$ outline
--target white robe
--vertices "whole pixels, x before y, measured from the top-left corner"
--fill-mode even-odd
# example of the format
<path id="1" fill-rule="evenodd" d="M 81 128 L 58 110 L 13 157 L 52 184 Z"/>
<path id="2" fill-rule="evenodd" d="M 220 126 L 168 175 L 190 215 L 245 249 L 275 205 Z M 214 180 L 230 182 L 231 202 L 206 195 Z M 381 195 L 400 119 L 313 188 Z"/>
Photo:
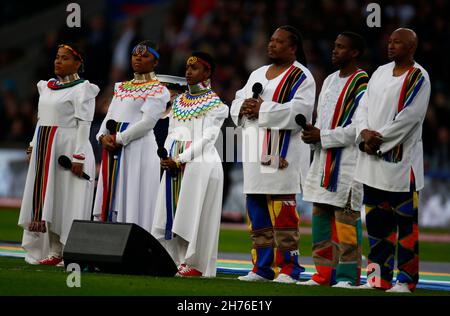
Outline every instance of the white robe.
<path id="1" fill-rule="evenodd" d="M 275 91 L 287 70 L 272 80 L 267 80 L 266 75 L 269 65 L 264 66 L 252 72 L 245 86 L 240 90 L 236 92 L 236 97 L 231 106 L 230 114 L 235 124 L 242 127 L 242 155 L 244 178 L 244 194 L 292 194 L 301 193 L 310 163 L 310 147 L 301 140 L 300 136 L 301 128 L 295 121 L 296 114 L 303 114 L 308 122 L 311 122 L 315 98 L 315 82 L 313 76 L 307 68 L 296 61 L 293 66 L 300 67 L 306 76 L 306 78 L 297 90 L 291 101 L 282 104 L 271 101 Z M 268 166 L 261 165 L 262 143 L 266 128 L 291 130 L 291 136 L 286 159 L 289 164 L 286 169 L 279 169 Z M 239 113 L 244 100 L 253 96 L 252 87 L 257 82 L 262 84 L 263 90 L 260 96 L 264 101 L 260 108 L 258 120 L 250 120 L 245 116 L 239 119 Z"/>
<path id="2" fill-rule="evenodd" d="M 350 191 L 351 189 L 351 208 L 356 211 L 360 211 L 362 204 L 362 184 L 354 180 L 354 175 L 358 150 L 355 143 L 356 130 L 353 122 L 345 127 L 338 127 L 334 129 L 330 129 L 337 101 L 349 77 L 341 78 L 338 71 L 326 77 L 323 83 L 321 92 L 319 96 L 317 110 L 317 117 L 315 126 L 320 129 L 320 133 L 321 139 L 320 143 L 314 145 L 314 154 L 313 161 L 309 169 L 303 194 L 303 200 L 313 202 L 327 204 L 342 208 L 346 205 Z M 336 192 L 331 192 L 321 186 L 321 182 L 326 162 L 327 149 L 341 147 L 342 149 L 337 188 Z"/>
<path id="3" fill-rule="evenodd" d="M 359 152 L 355 175 L 355 180 L 374 188 L 394 192 L 410 192 L 410 171 L 412 166 L 415 177 L 416 191 L 422 190 L 424 183 L 423 148 L 422 141 L 422 126 L 427 110 L 431 88 L 429 76 L 425 69 L 415 62 L 414 67 L 420 68 L 424 77 L 424 81 L 418 93 L 414 98 L 411 104 L 404 109 L 395 117 L 402 85 L 407 73 L 397 77 L 393 77 L 394 61 L 378 68 L 374 73 L 369 81 L 367 90 L 360 102 L 356 115 L 357 125 L 357 142 L 361 142 L 360 133 L 363 129 L 375 130 L 383 136 L 383 142 L 379 149 L 384 154 L 399 144 L 403 144 L 403 159 L 397 163 L 388 162 L 374 155 Z"/>
<path id="4" fill-rule="evenodd" d="M 179 155 L 181 163 L 186 163 L 181 185 L 177 207 L 173 220 L 172 233 L 177 237 L 165 241 L 165 231 L 167 218 L 166 197 L 166 171 L 163 176 L 159 190 L 152 233 L 167 250 L 177 264 L 185 263 L 202 272 L 203 276 L 212 277 L 216 275 L 216 266 L 222 206 L 223 188 L 223 171 L 220 157 L 216 148 L 215 143 L 219 135 L 221 126 L 228 115 L 229 110 L 226 105 L 222 104 L 209 110 L 203 116 L 190 120 L 183 121 L 174 119 L 170 113 L 169 133 L 165 143 L 165 147 L 169 153 L 173 141 L 192 141 L 191 146 Z M 187 242 L 187 249 L 178 250 L 179 245 Z M 184 241 L 179 242 L 180 236 Z"/>
<path id="5" fill-rule="evenodd" d="M 120 160 L 114 203 L 112 210 L 116 212 L 115 221 L 125 223 L 135 223 L 151 233 L 155 205 L 160 179 L 160 169 L 159 158 L 157 154 L 157 145 L 153 131 L 153 127 L 163 115 L 170 97 L 169 91 L 161 83 L 155 86 L 150 90 L 140 90 L 130 93 L 121 90 L 121 83 L 116 83 L 114 97 L 109 107 L 108 112 L 101 126 L 97 136 L 110 134 L 106 127 L 106 122 L 111 119 L 117 122 L 126 122 L 130 123 L 126 130 L 117 134 L 116 141 L 123 144 Z M 102 212 L 103 180 L 100 174 L 97 188 L 93 213 L 97 218 Z"/>
<path id="6" fill-rule="evenodd" d="M 69 170 L 65 170 L 58 164 L 57 160 L 60 155 L 65 155 L 71 158 L 73 154 L 82 152 L 85 156 L 83 171 L 93 179 L 95 175 L 95 161 L 92 147 L 89 141 L 89 135 L 84 135 L 83 139 L 79 139 L 78 127 L 81 121 L 88 124 L 92 121 L 95 109 L 95 98 L 99 91 L 97 86 L 86 81 L 71 87 L 59 90 L 53 90 L 47 87 L 47 81 L 40 81 L 37 85 L 39 94 L 38 115 L 38 122 L 33 140 L 30 144 L 33 148 L 24 191 L 18 224 L 24 228 L 22 247 L 27 251 L 26 262 L 35 263 L 49 256 L 49 244 L 48 233 L 31 232 L 27 229 L 32 219 L 34 185 L 36 174 L 36 139 L 39 126 L 58 126 L 54 138 L 49 164 L 46 191 L 42 213 L 42 220 L 47 222 L 47 229 L 59 236 L 59 241 L 65 246 L 73 220 L 90 220 L 94 190 L 94 182 L 79 178 Z"/>

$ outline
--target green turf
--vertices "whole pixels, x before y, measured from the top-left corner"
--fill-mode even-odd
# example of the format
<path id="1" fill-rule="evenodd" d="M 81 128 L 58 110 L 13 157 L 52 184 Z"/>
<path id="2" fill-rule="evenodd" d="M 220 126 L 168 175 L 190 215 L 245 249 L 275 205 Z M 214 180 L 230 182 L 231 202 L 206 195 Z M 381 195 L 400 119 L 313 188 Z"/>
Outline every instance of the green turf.
<path id="1" fill-rule="evenodd" d="M 219 252 L 227 252 L 248 253 L 251 248 L 251 242 L 247 231 L 241 230 L 222 229 L 220 234 L 219 243 Z M 17 209 L 0 209 L 0 240 L 15 241 L 19 242 L 22 238 L 22 229 L 17 224 L 19 213 Z M 421 260 L 425 261 L 444 262 L 450 262 L 450 243 L 430 242 L 420 242 L 419 247 Z M 299 249 L 302 256 L 311 256 L 311 235 L 303 234 L 300 237 Z M 369 248 L 367 238 L 363 238 L 363 255 L 367 256 Z M 304 222 L 301 226 L 308 226 Z"/>
<path id="2" fill-rule="evenodd" d="M 235 275 L 221 275 L 216 278 L 168 278 L 144 276 L 116 275 L 92 273 L 81 273 L 81 288 L 69 288 L 66 283 L 68 275 L 62 268 L 26 265 L 22 259 L 0 258 L 0 295 L 126 295 L 150 295 L 173 296 L 306 296 L 367 296 L 393 295 L 379 291 L 350 290 L 321 287 L 303 287 L 295 285 L 290 285 L 270 283 L 250 283 L 237 281 Z M 412 295 L 425 296 L 450 295 L 449 292 L 441 291 L 423 290 L 419 289 Z"/>

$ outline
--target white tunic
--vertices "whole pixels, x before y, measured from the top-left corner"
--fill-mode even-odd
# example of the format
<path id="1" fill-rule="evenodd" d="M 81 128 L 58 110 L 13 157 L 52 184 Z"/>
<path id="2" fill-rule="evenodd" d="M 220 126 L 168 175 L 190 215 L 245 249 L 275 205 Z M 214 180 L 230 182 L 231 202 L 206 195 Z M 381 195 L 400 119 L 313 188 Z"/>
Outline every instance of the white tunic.
<path id="1" fill-rule="evenodd" d="M 296 61 L 293 65 L 300 68 L 307 77 L 297 90 L 291 101 L 282 104 L 272 101 L 275 90 L 285 74 L 288 70 L 271 80 L 265 78 L 269 65 L 264 66 L 252 72 L 245 86 L 236 93 L 236 97 L 231 106 L 230 114 L 235 124 L 242 127 L 242 155 L 244 178 L 244 194 L 291 194 L 300 193 L 306 177 L 310 162 L 310 147 L 301 140 L 300 135 L 301 128 L 295 123 L 296 114 L 303 114 L 308 122 L 311 122 L 315 98 L 315 82 L 313 76 L 307 68 Z M 269 166 L 261 165 L 261 150 L 266 128 L 291 130 L 291 136 L 286 159 L 289 164 L 286 169 L 279 169 Z M 253 96 L 252 87 L 257 82 L 262 84 L 263 90 L 260 96 L 264 101 L 260 108 L 258 120 L 250 120 L 245 116 L 239 119 L 239 113 L 244 100 Z"/>
<path id="2" fill-rule="evenodd" d="M 83 171 L 93 179 L 95 176 L 95 161 L 92 147 L 89 141 L 89 135 L 84 135 L 83 139 L 79 139 L 78 126 L 83 121 L 88 124 L 92 121 L 95 109 L 95 98 L 99 91 L 97 86 L 86 81 L 71 87 L 59 90 L 53 90 L 47 87 L 47 81 L 40 81 L 37 85 L 40 96 L 38 107 L 38 123 L 33 140 L 30 144 L 33 148 L 24 191 L 19 220 L 19 225 L 24 228 L 22 246 L 27 252 L 26 261 L 40 261 L 49 255 L 48 234 L 28 231 L 28 226 L 32 220 L 33 198 L 34 185 L 36 174 L 36 137 L 39 126 L 58 126 L 55 134 L 49 163 L 47 183 L 42 215 L 42 220 L 47 221 L 47 229 L 58 235 L 61 243 L 65 245 L 73 220 L 90 220 L 94 190 L 94 183 L 77 177 L 69 170 L 65 170 L 58 164 L 57 160 L 60 155 L 65 155 L 71 158 L 73 154 L 82 152 L 85 156 Z"/>
<path id="3" fill-rule="evenodd" d="M 192 142 L 189 147 L 179 156 L 181 162 L 186 163 L 180 189 L 176 211 L 173 221 L 172 231 L 177 237 L 165 241 L 165 232 L 167 219 L 166 194 L 166 171 L 163 176 L 160 186 L 152 233 L 164 246 L 177 264 L 187 263 L 203 273 L 203 276 L 211 277 L 216 275 L 216 266 L 222 206 L 223 188 L 223 171 L 220 157 L 215 146 L 221 127 L 229 112 L 228 107 L 222 103 L 217 107 L 210 109 L 201 116 L 190 120 L 178 120 L 173 118 L 173 113 L 170 114 L 169 132 L 165 143 L 165 147 L 169 153 L 174 141 Z M 175 244 L 179 236 L 188 243 L 186 251 L 177 251 Z"/>
<path id="4" fill-rule="evenodd" d="M 332 205 L 338 207 L 344 207 L 347 203 L 349 194 L 351 189 L 351 206 L 354 211 L 360 211 L 362 204 L 362 184 L 353 180 L 358 152 L 355 142 L 356 129 L 353 122 L 345 127 L 330 128 L 338 99 L 349 77 L 341 78 L 338 71 L 328 76 L 324 81 L 321 92 L 319 96 L 317 110 L 317 117 L 315 126 L 320 129 L 321 142 L 314 146 L 314 154 L 313 161 L 309 169 L 303 194 L 303 199 L 307 201 Z M 321 182 L 326 162 L 327 148 L 343 147 L 341 156 L 337 188 L 336 192 L 331 192 L 321 186 Z"/>
<path id="5" fill-rule="evenodd" d="M 113 220 L 125 223 L 135 223 L 151 233 L 155 205 L 160 179 L 160 167 L 156 141 L 154 136 L 153 129 L 157 122 L 163 115 L 170 97 L 169 91 L 156 80 L 151 86 L 144 89 L 134 89 L 140 85 L 133 86 L 132 82 L 115 83 L 114 95 L 106 116 L 97 135 L 97 140 L 100 135 L 110 134 L 106 127 L 106 122 L 111 119 L 117 122 L 128 122 L 129 124 L 125 131 L 117 133 L 116 142 L 123 144 L 118 172 L 114 203 L 111 208 L 116 215 Z M 102 176 L 99 177 L 93 213 L 97 218 L 102 212 L 102 200 L 104 187 Z"/>
<path id="6" fill-rule="evenodd" d="M 410 188 L 410 171 L 412 166 L 415 177 L 416 191 L 421 190 L 424 185 L 423 153 L 422 136 L 422 124 L 425 117 L 429 101 L 431 85 L 428 74 L 424 68 L 415 62 L 414 67 L 421 69 L 425 81 L 410 105 L 403 110 L 395 117 L 402 84 L 408 72 L 398 77 L 393 76 L 394 62 L 378 67 L 369 81 L 367 90 L 361 101 L 356 114 L 357 126 L 357 142 L 360 142 L 360 132 L 365 129 L 374 130 L 380 133 L 383 137 L 383 142 L 379 149 L 384 154 L 399 144 L 403 144 L 403 159 L 396 163 L 388 162 L 374 155 L 359 152 L 355 176 L 355 180 L 377 189 L 394 192 L 408 192 Z"/>

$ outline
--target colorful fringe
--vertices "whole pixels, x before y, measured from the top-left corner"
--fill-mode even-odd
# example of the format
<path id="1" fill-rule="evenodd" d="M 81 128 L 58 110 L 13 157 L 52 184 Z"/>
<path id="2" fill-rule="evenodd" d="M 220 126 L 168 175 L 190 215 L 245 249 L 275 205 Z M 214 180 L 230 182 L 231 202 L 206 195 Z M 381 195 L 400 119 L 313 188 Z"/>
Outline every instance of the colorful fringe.
<path id="1" fill-rule="evenodd" d="M 172 107 L 173 117 L 180 121 L 184 121 L 194 119 L 201 116 L 205 113 L 211 109 L 215 108 L 222 104 L 222 102 L 216 93 L 209 89 L 196 94 L 193 94 L 186 92 L 177 97 L 174 101 Z"/>
<path id="2" fill-rule="evenodd" d="M 364 203 L 366 206 L 366 224 L 369 237 L 370 252 L 368 258 L 369 266 L 377 265 L 379 274 L 375 276 L 373 284 L 377 287 L 384 289 L 389 289 L 392 285 L 393 274 L 396 250 L 397 247 L 398 271 L 397 280 L 403 283 L 407 283 L 410 290 L 415 289 L 419 279 L 418 228 L 418 193 L 414 191 L 414 185 L 411 185 L 411 192 L 388 192 L 369 187 L 364 184 Z M 371 272 L 368 268 L 368 274 Z"/>
<path id="3" fill-rule="evenodd" d="M 42 220 L 42 214 L 44 202 L 46 197 L 46 193 L 48 178 L 50 160 L 52 156 L 52 149 L 55 135 L 57 128 L 56 126 L 39 126 L 37 133 L 35 164 L 35 177 L 33 195 L 32 222 L 30 226 L 32 231 L 42 231 L 42 229 L 38 228 L 39 224 Z"/>
<path id="4" fill-rule="evenodd" d="M 330 205 L 314 204 L 312 221 L 313 255 L 315 266 L 317 272 L 312 276 L 313 280 L 322 285 L 332 285 L 340 281 L 349 281 L 353 286 L 360 285 L 362 232 L 361 224 L 360 213 L 355 211 L 347 212 L 342 209 L 338 209 Z"/>
<path id="5" fill-rule="evenodd" d="M 350 124 L 354 113 L 358 106 L 359 102 L 367 88 L 367 85 L 369 78 L 366 72 L 362 70 L 358 70 L 350 76 L 341 92 L 336 105 L 332 122 L 331 123 L 330 129 L 334 129 L 339 126 L 344 127 Z M 321 182 L 321 186 L 332 192 L 336 192 L 340 165 L 340 161 L 343 148 L 332 148 L 326 150 L 326 160 L 323 175 Z"/>
<path id="6" fill-rule="evenodd" d="M 122 100 L 126 98 L 131 98 L 134 100 L 140 99 L 144 100 L 149 97 L 161 94 L 164 90 L 165 87 L 157 80 L 141 83 L 136 83 L 133 80 L 129 81 L 121 82 L 118 88 L 114 92 L 114 98 L 118 98 L 118 99 Z"/>
<path id="7" fill-rule="evenodd" d="M 276 133 L 272 134 L 271 129 L 267 129 L 264 138 L 261 161 L 263 164 L 267 164 L 271 161 L 271 157 L 277 157 L 286 158 L 291 134 L 291 130 L 279 130 L 277 135 Z M 278 85 L 271 100 L 278 103 L 285 103 L 291 101 L 297 90 L 306 78 L 306 76 L 301 69 L 292 65 L 286 73 Z"/>
<path id="8" fill-rule="evenodd" d="M 298 249 L 299 233 L 298 228 L 300 220 L 296 210 L 295 195 L 285 195 L 271 196 L 259 194 L 247 194 L 247 217 L 253 244 L 252 252 L 253 272 L 267 279 L 273 279 L 277 273 L 283 273 L 289 275 L 298 281 L 300 274 L 304 270 L 299 264 L 299 253 Z"/>
<path id="9" fill-rule="evenodd" d="M 108 151 L 105 149 L 102 150 L 102 157 L 101 172 L 103 188 L 101 220 L 103 222 L 113 222 L 113 217 L 115 204 L 116 190 L 119 172 L 121 157 L 122 147 L 118 150 L 113 152 Z M 128 127 L 129 123 L 122 123 L 118 122 L 116 127 L 116 131 L 123 132 Z"/>
<path id="10" fill-rule="evenodd" d="M 424 80 L 424 77 L 421 70 L 418 68 L 411 67 L 408 72 L 402 85 L 401 91 L 397 107 L 397 113 L 394 120 L 398 114 L 413 102 L 414 98 L 418 93 Z M 396 163 L 402 160 L 403 156 L 403 145 L 398 143 L 394 148 L 387 152 L 383 154 L 382 158 L 386 161 Z"/>
<path id="11" fill-rule="evenodd" d="M 165 239 L 170 241 L 173 237 L 172 229 L 173 225 L 173 219 L 175 215 L 178 203 L 181 186 L 184 173 L 185 164 L 181 164 L 181 170 L 177 170 L 176 173 L 173 171 L 166 170 L 165 174 L 166 176 L 166 216 Z M 170 157 L 175 157 L 179 155 L 189 148 L 192 142 L 190 141 L 173 141 L 170 151 Z"/>

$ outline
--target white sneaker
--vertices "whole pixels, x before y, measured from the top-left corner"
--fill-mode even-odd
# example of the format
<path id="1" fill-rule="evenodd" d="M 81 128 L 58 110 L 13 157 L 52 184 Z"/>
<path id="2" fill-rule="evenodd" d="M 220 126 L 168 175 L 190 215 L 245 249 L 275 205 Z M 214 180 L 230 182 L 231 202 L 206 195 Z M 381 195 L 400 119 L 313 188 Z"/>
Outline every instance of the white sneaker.
<path id="1" fill-rule="evenodd" d="M 294 279 L 290 276 L 286 274 L 282 273 L 280 273 L 277 278 L 272 281 L 278 283 L 292 284 L 297 282 L 298 281 Z"/>
<path id="2" fill-rule="evenodd" d="M 55 266 L 57 267 L 65 267 L 64 262 L 65 261 L 62 261 Z"/>
<path id="3" fill-rule="evenodd" d="M 331 287 L 336 288 L 343 288 L 352 289 L 356 288 L 356 287 L 352 285 L 350 281 L 339 281 L 339 282 Z"/>
<path id="4" fill-rule="evenodd" d="M 391 293 L 412 293 L 410 289 L 408 288 L 408 284 L 406 283 L 402 283 L 398 281 L 397 281 L 395 285 L 390 289 L 389 289 L 384 292 Z"/>
<path id="5" fill-rule="evenodd" d="M 364 284 L 359 286 L 360 287 L 356 287 L 354 288 L 366 290 L 372 290 L 376 288 L 374 287 L 368 282 Z"/>
<path id="6" fill-rule="evenodd" d="M 272 281 L 269 279 L 267 279 L 251 271 L 246 275 L 244 276 L 240 276 L 239 275 L 238 280 L 243 281 L 256 282 L 258 281 L 265 282 Z"/>
<path id="7" fill-rule="evenodd" d="M 298 285 L 315 286 L 319 286 L 320 284 L 312 279 L 311 279 L 307 281 L 299 281 L 295 283 Z"/>

